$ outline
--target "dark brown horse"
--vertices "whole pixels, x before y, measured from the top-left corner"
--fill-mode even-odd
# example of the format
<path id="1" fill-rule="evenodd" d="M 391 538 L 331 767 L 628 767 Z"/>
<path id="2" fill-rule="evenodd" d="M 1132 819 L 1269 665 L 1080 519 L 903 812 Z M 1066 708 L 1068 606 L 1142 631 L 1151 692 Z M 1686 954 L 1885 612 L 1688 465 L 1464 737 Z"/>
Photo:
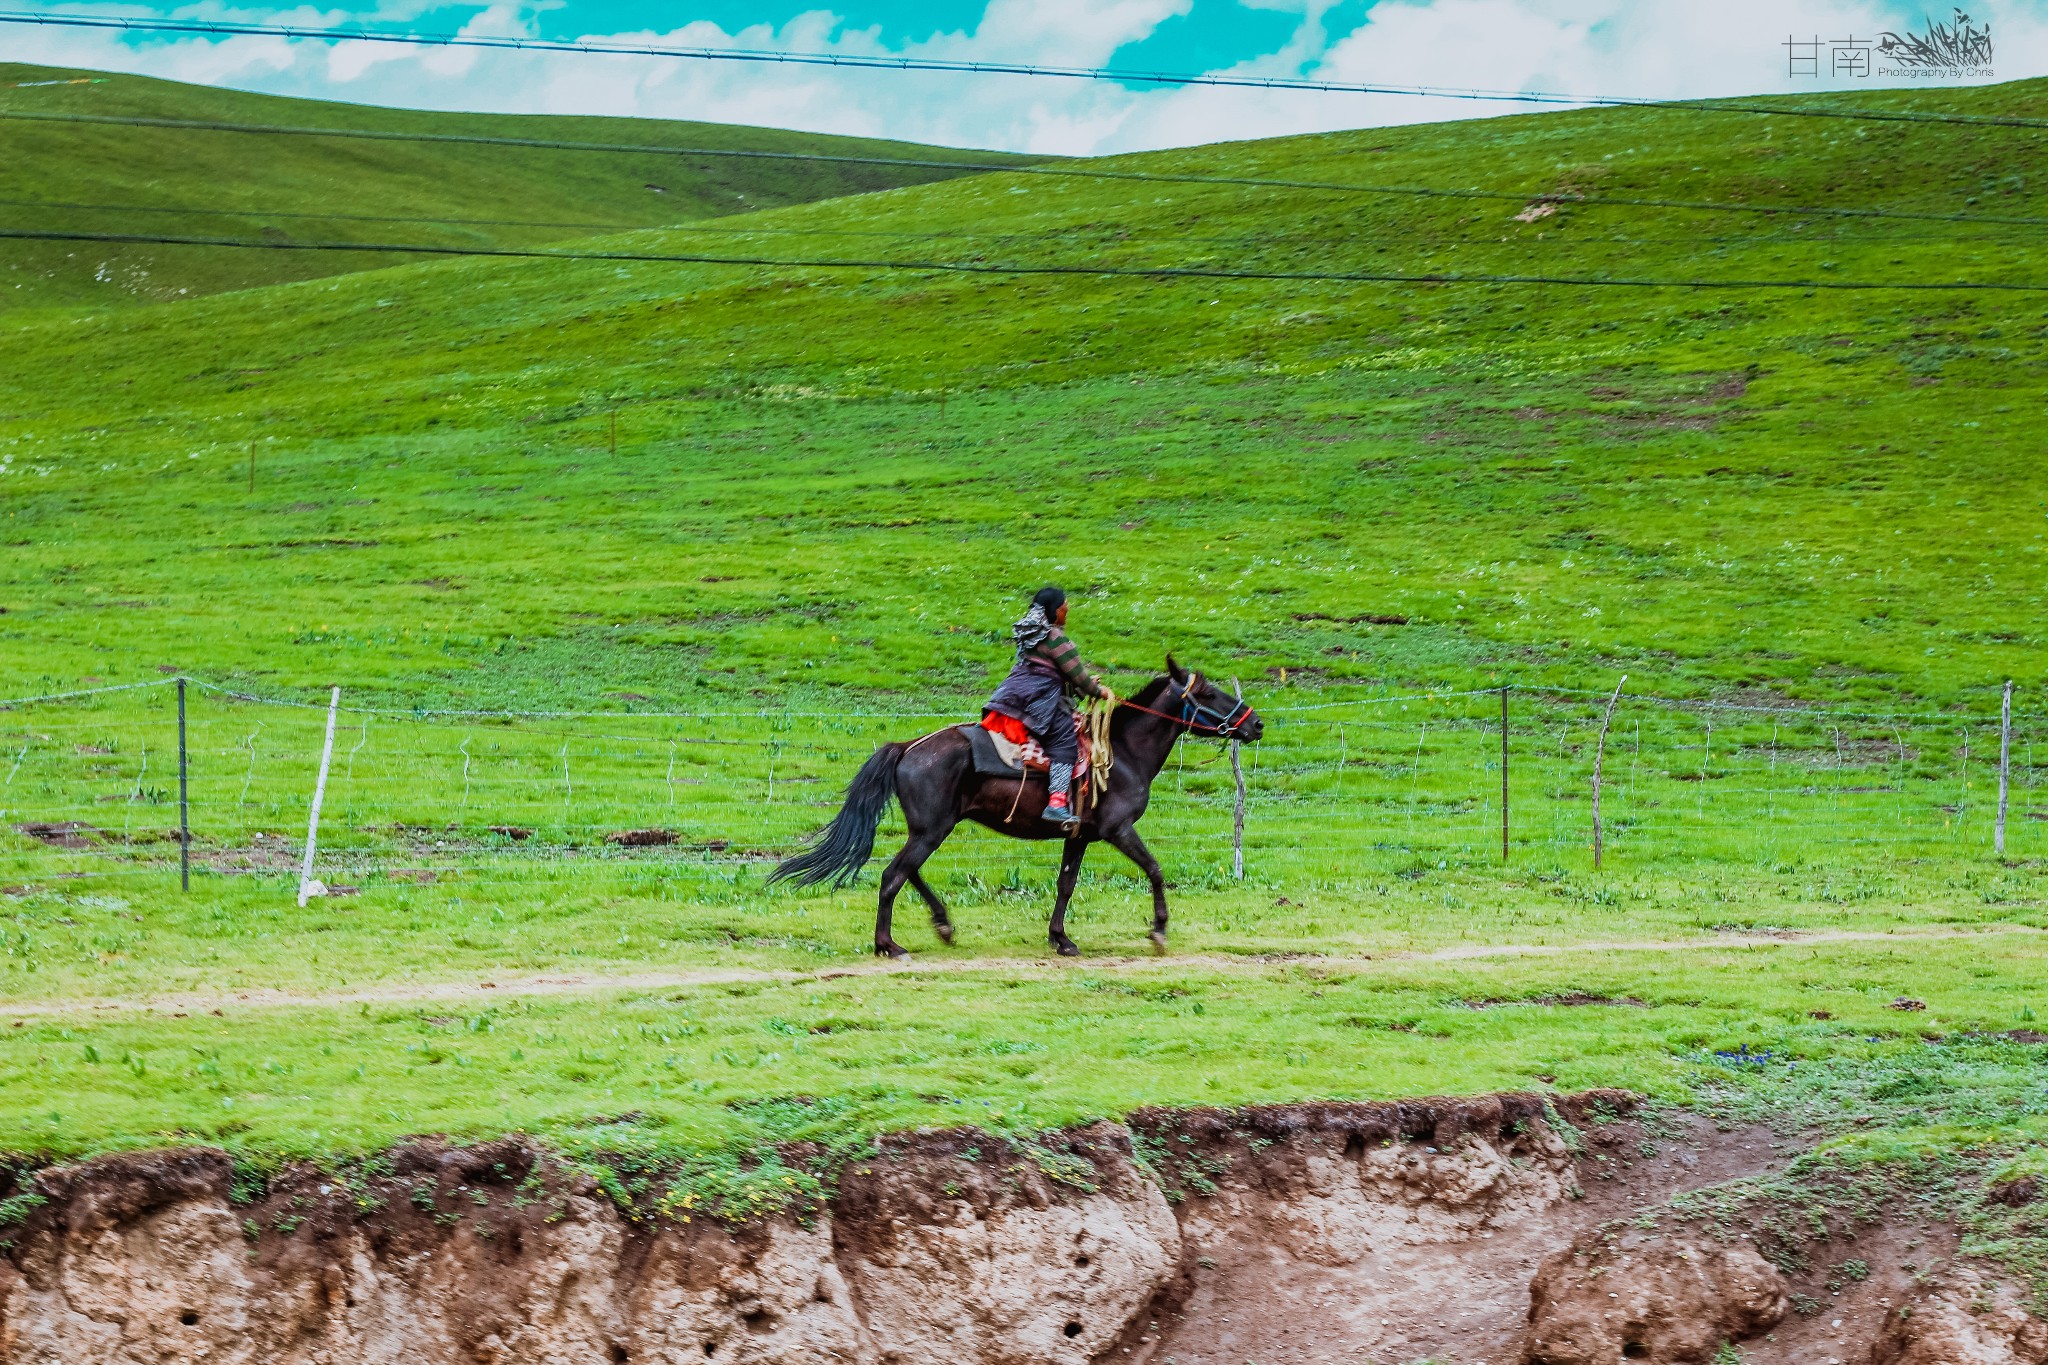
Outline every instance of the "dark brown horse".
<path id="1" fill-rule="evenodd" d="M 1063 924 L 1086 848 L 1100 839 L 1129 857 L 1147 876 L 1153 897 L 1152 943 L 1164 950 L 1168 913 L 1162 869 L 1134 828 L 1149 803 L 1150 788 L 1179 737 L 1188 733 L 1230 740 L 1257 741 L 1263 723 L 1248 704 L 1176 664 L 1169 654 L 1166 673 L 1120 704 L 1110 723 L 1114 763 L 1108 780 L 1074 833 L 1037 818 L 1047 798 L 1044 774 L 1029 772 L 1022 779 L 976 773 L 969 739 L 952 726 L 916 741 L 881 745 L 850 783 L 842 810 L 805 850 L 781 862 L 768 880 L 846 886 L 870 860 L 879 823 L 893 797 L 901 803 L 909 837 L 881 875 L 874 951 L 900 959 L 909 955 L 890 935 L 894 901 L 906 882 L 926 901 L 938 936 L 950 943 L 954 934 L 947 908 L 921 875 L 921 868 L 963 818 L 1022 839 L 1065 839 L 1048 939 L 1061 955 L 1079 955 Z"/>

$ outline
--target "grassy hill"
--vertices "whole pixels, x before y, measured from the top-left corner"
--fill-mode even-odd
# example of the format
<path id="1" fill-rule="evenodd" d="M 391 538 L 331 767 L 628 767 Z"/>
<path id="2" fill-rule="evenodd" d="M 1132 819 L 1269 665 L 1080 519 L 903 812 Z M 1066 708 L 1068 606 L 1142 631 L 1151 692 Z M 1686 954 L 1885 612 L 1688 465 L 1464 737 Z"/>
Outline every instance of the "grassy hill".
<path id="1" fill-rule="evenodd" d="M 194 129 L 0 120 L 8 151 L 0 166 L 0 228 L 57 228 L 80 231 L 347 242 L 404 241 L 462 245 L 528 245 L 628 227 L 679 223 L 941 179 L 945 170 L 659 154 L 596 154 L 514 147 L 268 136 Z M 1016 156 L 710 123 L 618 118 L 452 114 L 380 108 L 251 94 L 147 78 L 0 62 L 0 111 L 695 148 L 1008 163 Z M 0 241 L 0 310 L 160 301 L 380 267 L 390 258 L 356 254 Z"/>
<path id="2" fill-rule="evenodd" d="M 594 618 L 644 633 L 645 644 L 604 650 L 615 669 L 686 643 L 719 679 L 772 693 L 802 682 L 972 691 L 1001 660 L 958 635 L 999 627 L 1013 595 L 1050 576 L 1092 587 L 1085 639 L 1098 654 L 1147 663 L 1169 642 L 1303 680 L 1472 681 L 1513 662 L 1523 678 L 1590 684 L 1620 667 L 1683 691 L 1751 684 L 1812 696 L 1959 697 L 2041 669 L 2043 471 L 2030 456 L 2043 354 L 2041 294 L 1171 280 L 593 262 L 455 261 L 20 328 L 0 335 L 0 437 L 22 552 L 10 558 L 7 677 L 18 690 L 167 661 L 292 687 L 346 675 L 419 699 L 532 700 L 501 656 L 552 658 Z M 1524 223 L 1521 203 L 1032 176 L 987 176 L 727 219 L 715 237 L 680 229 L 607 239 L 615 249 L 785 257 L 1828 281 L 2040 280 L 2038 230 L 2024 226 L 1575 206 Z M 1202 148 L 1110 162 L 1131 170 L 1651 197 L 2027 216 L 2044 212 L 2044 189 L 2023 172 L 2038 131 L 1628 109 Z M 2040 113 L 2046 84 L 1953 92 L 1958 109 Z M 432 665 L 376 639 L 395 620 L 437 640 Z M 1365 612 L 1407 615 L 1428 629 L 1374 634 L 1336 624 Z M 98 601 L 135 600 L 111 660 Z M 542 691 L 603 691 L 548 665 Z M 304 589 L 269 592 L 281 553 Z"/>
<path id="3" fill-rule="evenodd" d="M 87 821 L 106 838 L 73 850 L 7 834 L 0 874 L 19 893 L 0 948 L 0 999 L 38 1014 L 0 1070 L 17 1102 L 0 1145 L 72 1151 L 175 1131 L 272 1151 L 365 1147 L 407 1131 L 592 1133 L 590 1115 L 639 1114 L 635 1141 L 716 1144 L 968 1119 L 1022 1126 L 1150 1104 L 1613 1082 L 1676 1095 L 1727 1079 L 1716 1052 L 1863 1063 L 2032 1017 L 2039 984 L 2044 569 L 2048 481 L 2037 455 L 2048 295 L 1825 286 L 2046 280 L 2037 226 L 1991 220 L 2046 215 L 2035 129 L 1627 109 L 1222 145 L 1097 163 L 1102 170 L 1507 191 L 1495 200 L 1005 172 L 582 243 L 625 252 L 1082 267 L 1068 275 L 597 260 L 417 264 L 168 304 L 0 320 L 0 681 L 9 696 L 192 674 L 275 700 L 364 702 L 337 744 L 327 871 L 362 894 L 294 907 L 289 887 L 324 716 L 205 691 L 193 700 L 199 875 L 181 896 L 165 842 L 170 699 L 162 690 L 22 706 L 7 714 L 6 821 Z M 1177 958 L 1043 965 L 1048 851 L 965 835 L 932 865 L 964 928 L 954 948 L 904 928 L 942 971 L 840 979 L 865 950 L 872 895 L 765 893 L 762 856 L 816 825 L 871 744 L 968 713 L 1009 659 L 1005 631 L 1024 593 L 1051 578 L 1076 591 L 1075 634 L 1125 691 L 1168 649 L 1245 689 L 1274 722 L 1250 769 L 1248 878 L 1228 875 L 1229 770 L 1195 744 L 1146 819 L 1175 887 Z M 1661 287 L 1110 277 L 1098 266 L 1504 274 L 1669 281 Z M 1144 891 L 1105 856 L 1093 859 L 1074 923 L 1089 952 L 1141 951 Z M 1592 870 L 1586 825 L 1598 706 L 1623 670 L 1631 691 L 1745 704 L 1753 713 L 1624 703 L 1607 752 L 1608 864 Z M 2003 679 L 2022 682 L 2008 857 L 1992 858 L 1986 757 Z M 2048 115 L 2048 81 L 1858 96 L 1858 104 Z M 1516 699 L 1514 857 L 1500 864 L 1496 698 L 1453 695 L 1509 682 L 1553 692 Z M 1555 201 L 1564 193 L 1812 208 L 1727 212 Z M 807 1096 L 798 1130 L 760 1127 L 753 1100 Z M 184 991 L 169 1018 L 78 1006 Z M 679 844 L 633 851 L 603 836 L 650 826 Z M 1879 206 L 1964 220 L 1831 216 Z M 424 714 L 445 707 L 530 710 L 524 718 Z M 1779 291 L 1685 283 L 1811 280 Z"/>

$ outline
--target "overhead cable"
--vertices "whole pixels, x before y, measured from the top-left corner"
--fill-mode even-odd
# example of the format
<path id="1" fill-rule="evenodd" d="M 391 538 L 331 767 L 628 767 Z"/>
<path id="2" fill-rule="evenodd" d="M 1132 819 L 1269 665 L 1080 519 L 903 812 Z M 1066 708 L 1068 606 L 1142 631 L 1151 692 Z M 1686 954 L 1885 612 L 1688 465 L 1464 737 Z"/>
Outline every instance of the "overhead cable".
<path id="1" fill-rule="evenodd" d="M 0 228 L 0 239 L 87 242 L 134 245 L 180 245 L 319 252 L 366 252 L 436 256 L 503 257 L 571 261 L 680 264 L 834 270 L 875 270 L 1013 276 L 1064 276 L 1347 283 L 1554 285 L 1559 286 L 1748 290 L 1954 292 L 2048 292 L 2048 284 L 2020 281 L 1936 281 L 1681 279 L 1523 274 L 1249 270 L 1194 266 L 1129 266 L 844 259 L 806 259 L 621 251 L 568 251 L 500 246 L 463 246 L 414 243 L 347 243 Z"/>
<path id="2" fill-rule="evenodd" d="M 223 121 L 0 110 L 0 120 L 108 125 L 249 134 L 491 146 L 583 152 L 850 164 L 1163 184 L 1211 185 L 1405 197 L 1554 204 L 1591 207 L 1634 207 L 1711 212 L 2048 226 L 2048 217 L 1816 205 L 1687 200 L 1649 197 L 1596 195 L 1557 190 L 1483 190 L 1281 178 L 1119 170 L 1064 161 L 1006 163 L 644 144 L 626 144 L 468 134 L 256 124 Z"/>
<path id="3" fill-rule="evenodd" d="M 440 33 L 163 17 L 94 15 L 0 10 L 0 23 L 185 34 L 206 37 L 260 36 L 331 42 L 378 42 L 425 47 L 465 47 L 528 52 L 560 52 L 880 70 L 1043 77 L 1176 87 L 1205 86 L 1342 94 L 1376 95 L 1578 107 L 1645 107 L 1710 112 L 2048 129 L 2048 120 L 2001 116 L 1960 115 L 1916 110 L 1889 111 L 1757 104 L 1741 100 L 1679 101 L 1633 97 L 1322 81 L 1299 77 L 1263 76 L 1240 73 L 1187 73 L 837 53 L 702 47 L 603 40 L 562 40 L 460 33 Z"/>
<path id="4" fill-rule="evenodd" d="M 188 215 L 351 222 L 398 223 L 463 227 L 477 226 L 490 227 L 578 228 L 605 231 L 633 231 L 666 226 L 660 224 L 562 220 L 532 220 L 424 217 L 399 215 L 370 215 L 339 212 L 290 211 L 261 208 L 164 206 L 160 205 L 122 205 L 61 201 L 0 198 L 0 207 L 29 208 L 93 212 Z"/>

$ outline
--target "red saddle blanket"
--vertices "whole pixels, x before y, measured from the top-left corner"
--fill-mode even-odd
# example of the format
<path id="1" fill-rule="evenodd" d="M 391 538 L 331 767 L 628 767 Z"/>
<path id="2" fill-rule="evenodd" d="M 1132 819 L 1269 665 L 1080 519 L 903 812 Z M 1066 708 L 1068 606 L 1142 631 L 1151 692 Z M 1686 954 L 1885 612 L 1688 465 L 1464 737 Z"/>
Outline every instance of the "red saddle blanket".
<path id="1" fill-rule="evenodd" d="M 1044 772 L 1050 765 L 1043 748 L 1018 719 L 995 711 L 988 711 L 983 718 L 980 726 L 996 738 L 998 751 L 1003 758 L 1027 770 Z M 1077 810 L 1089 785 L 1091 746 L 1089 731 L 1082 717 L 1077 714 L 1073 719 L 1078 745 L 1078 757 L 1075 770 L 1073 792 Z"/>

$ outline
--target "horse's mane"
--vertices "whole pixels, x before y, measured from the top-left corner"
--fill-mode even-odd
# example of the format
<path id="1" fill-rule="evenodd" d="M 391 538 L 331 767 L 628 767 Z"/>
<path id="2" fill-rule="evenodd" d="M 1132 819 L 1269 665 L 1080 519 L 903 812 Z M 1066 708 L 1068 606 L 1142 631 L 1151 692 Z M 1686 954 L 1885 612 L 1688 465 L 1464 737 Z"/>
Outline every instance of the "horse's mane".
<path id="1" fill-rule="evenodd" d="M 1171 676 L 1162 674 L 1150 680 L 1125 700 L 1140 706 L 1154 706 L 1160 697 L 1172 684 Z M 1112 720 L 1112 738 L 1117 735 L 1141 713 L 1119 708 L 1114 714 Z"/>
<path id="2" fill-rule="evenodd" d="M 1168 675 L 1160 675 L 1145 684 L 1129 700 L 1142 704 L 1150 705 L 1168 688 L 1172 680 Z"/>

